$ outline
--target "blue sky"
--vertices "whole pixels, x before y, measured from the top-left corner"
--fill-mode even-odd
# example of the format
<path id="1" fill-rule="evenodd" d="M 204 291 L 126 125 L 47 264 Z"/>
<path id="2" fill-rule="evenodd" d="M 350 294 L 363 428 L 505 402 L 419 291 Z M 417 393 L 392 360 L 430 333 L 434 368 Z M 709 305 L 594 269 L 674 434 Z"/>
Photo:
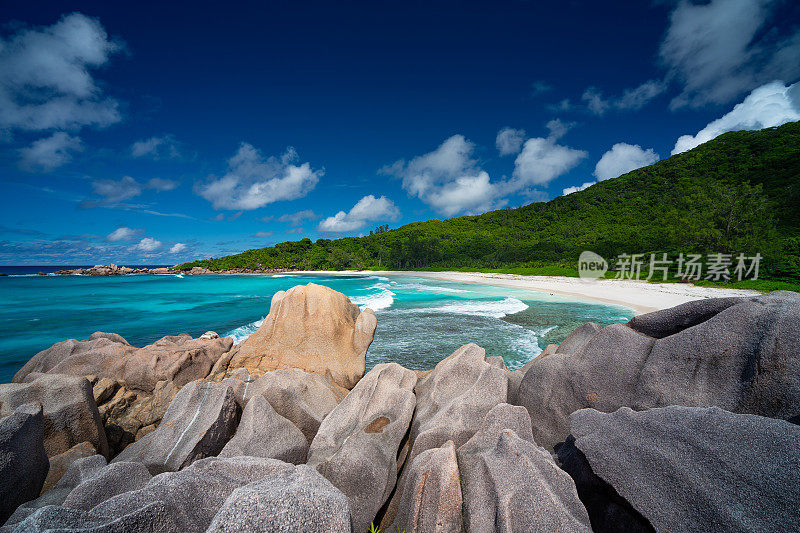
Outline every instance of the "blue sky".
<path id="1" fill-rule="evenodd" d="M 3 5 L 0 57 L 0 264 L 171 264 L 194 258 L 214 257 L 294 239 L 360 235 L 383 223 L 395 227 L 412 221 L 442 218 L 547 200 L 683 151 L 728 130 L 764 128 L 800 118 L 800 5 L 792 1 L 714 0 L 708 2 L 425 2 L 404 4 L 279 2 L 255 3 L 136 3 L 136 10 L 115 2 L 16 2 Z"/>

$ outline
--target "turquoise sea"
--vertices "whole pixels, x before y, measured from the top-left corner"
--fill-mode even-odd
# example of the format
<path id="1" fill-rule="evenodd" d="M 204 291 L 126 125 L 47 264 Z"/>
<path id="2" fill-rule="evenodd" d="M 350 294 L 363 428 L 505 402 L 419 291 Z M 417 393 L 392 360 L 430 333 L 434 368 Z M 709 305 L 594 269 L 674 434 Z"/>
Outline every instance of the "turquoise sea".
<path id="1" fill-rule="evenodd" d="M 197 337 L 209 329 L 240 341 L 256 330 L 268 311 L 273 293 L 313 281 L 345 293 L 358 305 L 371 307 L 377 314 L 378 324 L 375 339 L 367 354 L 368 369 L 380 362 L 394 361 L 413 369 L 429 369 L 464 343 L 474 342 L 484 347 L 489 355 L 500 355 L 513 370 L 537 355 L 546 344 L 559 342 L 573 329 L 587 320 L 605 324 L 628 321 L 634 313 L 628 308 L 582 302 L 542 293 L 483 285 L 451 282 L 407 276 L 349 275 L 282 275 L 148 276 L 104 277 L 15 274 L 7 269 L 8 277 L 0 277 L 0 383 L 10 381 L 17 370 L 36 352 L 68 338 L 85 339 L 94 331 L 116 332 L 138 347 L 164 336 L 185 332 Z"/>

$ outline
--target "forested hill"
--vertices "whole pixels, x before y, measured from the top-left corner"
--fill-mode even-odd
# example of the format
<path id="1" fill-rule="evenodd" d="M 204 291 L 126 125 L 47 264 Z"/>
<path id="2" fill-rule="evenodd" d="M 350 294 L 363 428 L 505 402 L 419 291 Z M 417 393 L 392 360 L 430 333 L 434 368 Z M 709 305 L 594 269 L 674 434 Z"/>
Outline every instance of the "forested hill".
<path id="1" fill-rule="evenodd" d="M 417 222 L 367 236 L 287 242 L 230 256 L 187 263 L 180 268 L 200 266 L 215 270 L 235 268 L 290 268 L 314 270 L 383 268 L 387 269 L 540 267 L 551 266 L 574 268 L 581 250 L 592 250 L 609 259 L 623 253 L 762 253 L 762 278 L 800 280 L 800 121 L 775 128 L 756 131 L 730 132 L 689 151 L 552 201 L 439 221 Z"/>

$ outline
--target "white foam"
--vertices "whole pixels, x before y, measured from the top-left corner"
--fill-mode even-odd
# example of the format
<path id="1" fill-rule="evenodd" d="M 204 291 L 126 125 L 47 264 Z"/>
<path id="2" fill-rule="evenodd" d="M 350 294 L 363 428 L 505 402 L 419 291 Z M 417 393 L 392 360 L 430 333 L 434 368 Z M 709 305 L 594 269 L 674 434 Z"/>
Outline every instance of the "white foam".
<path id="1" fill-rule="evenodd" d="M 247 339 L 251 335 L 262 325 L 266 317 L 259 319 L 250 323 L 236 328 L 222 336 L 228 337 L 232 337 L 235 345 Z"/>
<path id="2" fill-rule="evenodd" d="M 467 290 L 448 287 L 426 285 L 418 283 L 405 283 L 397 287 L 404 290 L 413 290 L 430 292 L 443 293 L 465 293 L 472 292 Z"/>
<path id="3" fill-rule="evenodd" d="M 488 301 L 482 300 L 471 300 L 447 305 L 435 308 L 425 308 L 416 310 L 419 312 L 431 312 L 448 313 L 495 318 L 502 318 L 508 315 L 523 311 L 530 306 L 515 298 L 508 297 L 503 300 Z"/>
<path id="4" fill-rule="evenodd" d="M 351 301 L 360 307 L 362 311 L 368 307 L 374 311 L 384 310 L 389 308 L 393 305 L 395 293 L 389 289 L 389 284 L 385 283 L 378 283 L 363 290 L 375 291 L 369 294 L 358 296 L 350 297 Z"/>
<path id="5" fill-rule="evenodd" d="M 283 274 L 274 274 L 270 276 L 273 278 L 278 278 L 289 277 L 289 275 Z"/>

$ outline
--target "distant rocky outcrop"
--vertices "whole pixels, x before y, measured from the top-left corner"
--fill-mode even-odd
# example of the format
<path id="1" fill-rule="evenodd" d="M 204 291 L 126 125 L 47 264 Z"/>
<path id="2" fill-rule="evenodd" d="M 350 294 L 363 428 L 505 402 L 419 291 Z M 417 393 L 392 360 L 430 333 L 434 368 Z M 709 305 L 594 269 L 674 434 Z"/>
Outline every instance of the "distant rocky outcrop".
<path id="1" fill-rule="evenodd" d="M 365 372 L 366 352 L 373 339 L 377 321 L 373 311 L 367 308 L 363 312 L 343 294 L 323 286 L 311 283 L 304 286 L 296 286 L 287 291 L 280 291 L 273 296 L 269 314 L 259 329 L 217 362 L 213 372 L 215 377 L 230 375 L 235 369 L 244 368 L 257 375 L 276 369 L 296 368 L 321 374 L 345 389 L 352 389 Z"/>
<path id="2" fill-rule="evenodd" d="M 611 413 L 624 406 L 637 410 L 674 405 L 705 407 L 717 406 L 729 411 L 787 419 L 800 416 L 800 294 L 778 290 L 767 295 L 754 297 L 699 300 L 665 310 L 636 317 L 627 324 L 615 324 L 592 333 L 596 328 L 580 327 L 566 349 L 536 360 L 528 369 L 519 387 L 517 402 L 526 407 L 534 421 L 534 437 L 536 442 L 550 448 L 567 438 L 569 414 L 584 407 Z"/>

